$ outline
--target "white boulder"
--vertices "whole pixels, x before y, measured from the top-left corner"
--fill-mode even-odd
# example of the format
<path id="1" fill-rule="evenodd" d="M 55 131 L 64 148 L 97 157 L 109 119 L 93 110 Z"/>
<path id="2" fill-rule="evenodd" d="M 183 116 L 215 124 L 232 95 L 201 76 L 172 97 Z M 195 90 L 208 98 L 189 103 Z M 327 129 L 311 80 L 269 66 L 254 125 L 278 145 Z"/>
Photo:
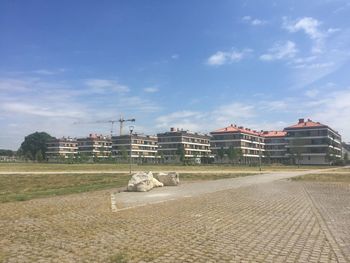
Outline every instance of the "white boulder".
<path id="1" fill-rule="evenodd" d="M 153 187 L 162 187 L 165 185 L 163 183 L 159 181 L 155 178 L 153 178 Z"/>
<path id="2" fill-rule="evenodd" d="M 177 186 L 179 183 L 179 176 L 177 172 L 171 172 L 167 173 L 158 173 L 156 176 L 159 182 L 160 181 L 165 186 Z"/>
<path id="3" fill-rule="evenodd" d="M 154 175 L 150 172 L 146 173 L 147 172 L 138 172 L 132 176 L 128 183 L 127 189 L 128 191 L 141 192 L 146 192 L 150 190 L 154 187 L 160 187 L 164 185 L 152 176 Z"/>
<path id="4" fill-rule="evenodd" d="M 128 183 L 127 189 L 128 191 L 145 192 L 151 190 L 153 187 L 153 175 L 151 172 L 145 173 L 147 172 L 138 172 L 132 176 Z"/>

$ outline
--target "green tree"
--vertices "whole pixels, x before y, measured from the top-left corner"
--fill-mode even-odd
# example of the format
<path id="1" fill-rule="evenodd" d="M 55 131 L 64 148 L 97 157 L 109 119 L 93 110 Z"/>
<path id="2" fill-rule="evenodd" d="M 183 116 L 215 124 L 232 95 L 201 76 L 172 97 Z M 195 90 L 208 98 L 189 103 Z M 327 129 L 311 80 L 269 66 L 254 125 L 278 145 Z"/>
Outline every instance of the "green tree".
<path id="1" fill-rule="evenodd" d="M 126 149 L 125 147 L 121 147 L 119 151 L 119 154 L 122 160 L 124 160 L 124 161 L 128 159 L 129 154 Z"/>
<path id="2" fill-rule="evenodd" d="M 160 163 L 164 163 L 164 154 L 161 150 L 160 152 L 158 152 L 160 159 Z"/>
<path id="3" fill-rule="evenodd" d="M 290 155 L 294 162 L 296 162 L 298 166 L 298 168 L 300 167 L 300 163 L 302 158 L 302 154 L 306 151 L 304 147 L 301 147 L 307 144 L 307 143 L 304 139 L 298 138 L 303 136 L 297 134 L 296 136 L 292 138 L 289 142 L 290 147 L 289 150 Z"/>
<path id="4" fill-rule="evenodd" d="M 46 143 L 50 140 L 55 138 L 45 132 L 35 132 L 25 137 L 25 138 L 20 147 L 19 151 L 21 155 L 31 160 L 35 160 L 36 156 L 39 151 L 41 152 L 42 158 L 44 161 L 46 158 L 46 154 L 47 148 Z"/>
<path id="5" fill-rule="evenodd" d="M 185 149 L 183 144 L 180 144 L 178 147 L 177 151 L 176 153 L 179 158 L 180 162 L 184 164 L 185 162 Z"/>
<path id="6" fill-rule="evenodd" d="M 265 159 L 267 164 L 270 164 L 271 162 L 271 155 L 269 151 L 265 151 L 264 156 L 265 154 Z"/>
<path id="7" fill-rule="evenodd" d="M 223 147 L 222 146 L 219 150 L 218 148 L 218 156 L 221 162 L 222 162 L 225 155 L 225 151 Z"/>
<path id="8" fill-rule="evenodd" d="M 35 160 L 38 162 L 42 162 L 44 160 L 43 155 L 41 151 L 42 150 L 38 150 L 35 155 Z"/>
<path id="9" fill-rule="evenodd" d="M 0 149 L 0 156 L 11 156 L 11 157 L 15 155 L 15 152 L 11 150 L 4 149 Z"/>
<path id="10" fill-rule="evenodd" d="M 242 149 L 238 148 L 237 150 L 236 148 L 236 162 L 241 163 L 241 159 L 243 158 L 243 153 Z"/>
<path id="11" fill-rule="evenodd" d="M 230 146 L 227 150 L 226 152 L 229 159 L 232 164 L 233 162 L 237 157 L 237 153 L 236 149 L 232 146 Z"/>
<path id="12" fill-rule="evenodd" d="M 349 162 L 349 157 L 347 151 L 344 155 L 344 160 L 346 164 Z"/>

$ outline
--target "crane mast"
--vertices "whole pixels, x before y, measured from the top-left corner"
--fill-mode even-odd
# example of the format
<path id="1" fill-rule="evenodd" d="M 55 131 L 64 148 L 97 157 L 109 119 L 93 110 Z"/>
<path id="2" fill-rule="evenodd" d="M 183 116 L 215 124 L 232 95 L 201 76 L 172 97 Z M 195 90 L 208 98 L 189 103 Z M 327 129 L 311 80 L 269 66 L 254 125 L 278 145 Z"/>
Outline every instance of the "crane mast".
<path id="1" fill-rule="evenodd" d="M 118 120 L 120 123 L 120 136 L 122 135 L 123 131 L 124 122 L 135 122 L 135 118 L 129 119 L 125 119 L 121 116 L 119 120 Z"/>

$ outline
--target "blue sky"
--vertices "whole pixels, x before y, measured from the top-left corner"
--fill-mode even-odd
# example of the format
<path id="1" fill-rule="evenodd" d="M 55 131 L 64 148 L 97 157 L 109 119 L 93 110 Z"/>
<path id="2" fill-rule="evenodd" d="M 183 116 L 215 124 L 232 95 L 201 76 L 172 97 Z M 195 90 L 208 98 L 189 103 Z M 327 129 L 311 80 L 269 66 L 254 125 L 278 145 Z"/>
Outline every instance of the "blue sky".
<path id="1" fill-rule="evenodd" d="M 17 149 L 26 134 L 36 131 L 45 131 L 54 136 L 85 136 L 92 132 L 109 134 L 111 125 L 87 123 L 96 121 L 116 119 L 121 115 L 136 118 L 135 128 L 137 132 L 152 134 L 175 127 L 202 132 L 209 132 L 233 123 L 256 129 L 281 129 L 296 122 L 299 117 L 309 118 L 329 125 L 341 133 L 345 141 L 350 141 L 350 78 L 349 74 L 350 42 L 350 2 L 341 0 L 277 1 L 184 1 L 51 1 L 31 0 L 27 1 L 3 0 L 0 5 L 0 148 Z"/>

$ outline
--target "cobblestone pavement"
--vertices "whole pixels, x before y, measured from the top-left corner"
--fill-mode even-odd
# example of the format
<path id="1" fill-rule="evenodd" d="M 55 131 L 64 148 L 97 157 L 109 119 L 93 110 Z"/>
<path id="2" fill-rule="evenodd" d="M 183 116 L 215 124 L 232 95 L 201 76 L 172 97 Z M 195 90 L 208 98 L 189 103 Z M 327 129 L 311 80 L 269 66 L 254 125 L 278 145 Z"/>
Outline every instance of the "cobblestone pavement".
<path id="1" fill-rule="evenodd" d="M 335 183 L 331 184 L 317 183 L 306 183 L 305 187 L 307 191 L 310 196 L 312 201 L 315 206 L 319 211 L 322 218 L 326 225 L 330 230 L 348 260 L 350 260 L 350 184 L 343 184 Z"/>
<path id="2" fill-rule="evenodd" d="M 349 262 L 348 250 L 343 246 L 349 244 L 349 207 L 349 185 L 319 184 L 296 182 L 283 180 L 216 192 L 199 196 L 160 203 L 114 213 L 110 212 L 110 191 L 103 191 L 5 204 L 0 204 L 0 258 L 5 262 L 110 262 L 122 262 L 123 258 L 131 262 Z"/>

